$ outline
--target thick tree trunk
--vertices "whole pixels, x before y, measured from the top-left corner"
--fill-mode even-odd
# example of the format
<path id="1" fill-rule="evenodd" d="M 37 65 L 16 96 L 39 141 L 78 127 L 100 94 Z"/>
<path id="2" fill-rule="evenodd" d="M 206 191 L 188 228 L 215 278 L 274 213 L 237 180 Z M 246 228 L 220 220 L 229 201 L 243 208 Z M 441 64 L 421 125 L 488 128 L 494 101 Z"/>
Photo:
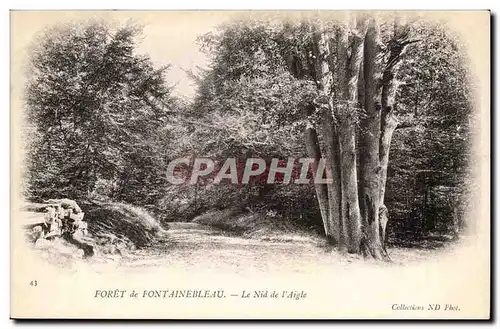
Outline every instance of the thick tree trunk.
<path id="1" fill-rule="evenodd" d="M 362 212 L 364 235 L 366 240 L 363 246 L 363 252 L 368 253 L 373 257 L 377 259 L 382 259 L 384 255 L 382 244 L 380 237 L 379 215 L 380 201 L 380 179 L 381 169 L 379 159 L 380 136 L 381 106 L 379 99 L 379 89 L 377 76 L 380 71 L 380 63 L 378 47 L 379 32 L 373 20 L 369 24 L 365 37 L 364 44 L 364 78 L 365 116 L 361 121 L 360 162 L 361 168 L 361 198 L 363 213 Z"/>
<path id="2" fill-rule="evenodd" d="M 384 203 L 386 187 L 389 158 L 389 152 L 393 133 L 398 123 L 398 121 L 392 113 L 387 113 L 384 111 L 381 122 L 382 128 L 380 139 L 380 166 L 381 170 L 380 175 L 380 203 L 381 207 L 379 211 L 380 232 L 382 245 L 385 251 L 386 232 L 386 228 L 389 217 L 388 211 Z"/>
<path id="3" fill-rule="evenodd" d="M 321 132 L 324 139 L 324 155 L 326 162 L 326 169 L 327 177 L 332 179 L 332 182 L 327 184 L 328 204 L 328 220 L 330 230 L 326 232 L 327 237 L 331 243 L 341 245 L 343 242 L 341 231 L 341 194 L 340 158 L 339 139 L 335 122 L 332 113 L 333 108 L 332 97 L 332 85 L 333 75 L 330 67 L 329 62 L 331 56 L 328 35 L 322 31 L 319 31 L 314 34 L 314 45 L 313 49 L 315 57 L 314 72 L 315 70 L 316 80 L 321 102 L 318 106 L 322 114 L 322 128 Z"/>
<path id="4" fill-rule="evenodd" d="M 397 127 L 398 121 L 392 113 L 389 113 L 387 116 L 384 112 L 382 115 L 381 124 L 382 126 L 380 140 L 380 164 L 381 168 L 380 181 L 381 181 L 380 188 L 380 200 L 381 204 L 384 204 L 385 193 L 387 177 L 387 172 L 389 160 L 389 154 L 391 142 L 394 131 Z"/>
<path id="5" fill-rule="evenodd" d="M 343 230 L 348 251 L 351 253 L 358 253 L 361 240 L 361 217 L 359 207 L 357 179 L 356 157 L 355 144 L 355 129 L 354 120 L 347 118 L 343 118 L 341 125 L 340 139 L 341 151 L 342 199 L 342 216 L 344 225 Z"/>
<path id="6" fill-rule="evenodd" d="M 386 179 L 387 179 L 387 171 L 389 156 L 389 151 L 393 133 L 398 124 L 398 121 L 394 114 L 395 98 L 396 97 L 397 85 L 395 78 L 399 66 L 401 53 L 404 49 L 404 45 L 400 40 L 402 34 L 404 29 L 395 22 L 395 34 L 390 44 L 389 48 L 390 52 L 388 61 L 384 69 L 382 76 L 381 97 L 382 115 L 381 119 L 380 152 L 381 174 L 381 191 L 380 189 L 381 204 L 384 203 Z"/>
<path id="7" fill-rule="evenodd" d="M 386 228 L 389 217 L 388 211 L 384 204 L 389 158 L 389 152 L 393 134 L 399 122 L 394 113 L 396 93 L 398 85 L 396 79 L 396 77 L 401 60 L 401 56 L 405 48 L 411 41 L 406 40 L 408 32 L 406 26 L 400 25 L 398 21 L 395 21 L 394 28 L 394 35 L 389 45 L 389 58 L 382 74 L 382 79 L 381 104 L 382 108 L 380 144 L 380 164 L 381 168 L 380 177 L 380 200 L 381 208 L 379 212 L 381 239 L 382 244 L 385 250 Z"/>
<path id="8" fill-rule="evenodd" d="M 353 33 L 350 41 L 348 30 L 343 28 L 337 35 L 337 75 L 340 86 L 338 96 L 339 98 L 337 111 L 340 124 L 340 128 L 339 132 L 340 138 L 341 160 L 342 194 L 342 208 L 343 230 L 346 241 L 348 252 L 353 253 L 359 252 L 361 237 L 361 216 L 359 207 L 357 177 L 356 140 L 357 85 L 362 49 L 362 38 Z"/>
<path id="9" fill-rule="evenodd" d="M 311 163 L 311 168 L 313 172 L 313 179 L 315 179 L 319 162 L 321 158 L 321 153 L 317 133 L 315 129 L 312 124 L 308 124 L 305 129 L 305 139 L 306 149 L 309 157 L 315 160 Z M 324 184 L 315 184 L 315 189 L 317 198 L 324 227 L 325 233 L 327 237 L 333 235 L 332 230 L 332 225 L 329 219 L 328 210 L 328 195 L 327 186 Z"/>
<path id="10" fill-rule="evenodd" d="M 329 213 L 329 204 L 328 189 L 325 184 L 315 184 L 315 190 L 321 215 L 325 233 L 328 240 L 335 240 L 333 230 L 334 226 L 331 221 L 331 217 Z M 304 132 L 304 138 L 308 157 L 314 159 L 314 162 L 310 165 L 313 172 L 313 179 L 315 179 L 319 162 L 321 158 L 321 151 L 317 132 L 314 126 L 311 122 L 308 122 Z M 304 78 L 303 66 L 299 59 L 293 56 L 291 56 L 286 59 L 290 71 L 295 78 L 300 79 Z M 314 109 L 311 105 L 305 108 L 305 116 L 309 117 L 312 113 Z M 327 165 L 326 170 L 329 170 Z"/>
<path id="11" fill-rule="evenodd" d="M 327 237 L 331 243 L 341 245 L 343 245 L 344 241 L 342 234 L 341 211 L 341 204 L 342 196 L 341 185 L 340 166 L 341 168 L 340 158 L 339 137 L 331 113 L 326 112 L 323 116 L 323 129 L 322 131 L 324 139 L 324 152 L 326 163 L 326 168 L 327 177 L 332 179 L 332 182 L 327 184 L 328 202 L 328 220 L 331 225 L 331 231 L 327 233 Z"/>

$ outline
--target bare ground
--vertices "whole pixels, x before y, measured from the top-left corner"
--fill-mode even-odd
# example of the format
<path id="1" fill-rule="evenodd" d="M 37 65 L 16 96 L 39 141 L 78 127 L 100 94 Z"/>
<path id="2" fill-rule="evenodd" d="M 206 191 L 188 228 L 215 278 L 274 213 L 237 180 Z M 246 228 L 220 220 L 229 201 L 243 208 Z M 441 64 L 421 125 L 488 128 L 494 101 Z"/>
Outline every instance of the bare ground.
<path id="1" fill-rule="evenodd" d="M 364 260 L 360 256 L 340 253 L 327 246 L 321 241 L 313 239 L 301 239 L 293 241 L 279 242 L 239 237 L 220 229 L 197 223 L 179 222 L 172 222 L 155 244 L 147 248 L 133 251 L 119 255 L 104 255 L 100 253 L 85 262 L 97 271 L 105 271 L 109 266 L 118 267 L 127 272 L 146 272 L 154 268 L 174 268 L 188 271 L 221 271 L 243 275 L 258 272 L 296 273 L 301 274 L 310 273 L 312 266 L 317 270 L 319 266 L 325 269 L 357 267 L 371 264 L 378 267 L 391 266 L 399 266 L 432 258 L 439 250 L 407 248 L 397 248 L 389 249 L 389 253 L 392 259 L 392 263 L 381 263 L 370 260 Z M 82 255 L 71 246 L 65 246 L 65 253 L 61 252 L 61 248 L 55 249 L 52 245 L 44 248 L 44 258 L 48 258 L 52 262 L 57 262 L 61 265 L 72 267 L 82 259 Z"/>

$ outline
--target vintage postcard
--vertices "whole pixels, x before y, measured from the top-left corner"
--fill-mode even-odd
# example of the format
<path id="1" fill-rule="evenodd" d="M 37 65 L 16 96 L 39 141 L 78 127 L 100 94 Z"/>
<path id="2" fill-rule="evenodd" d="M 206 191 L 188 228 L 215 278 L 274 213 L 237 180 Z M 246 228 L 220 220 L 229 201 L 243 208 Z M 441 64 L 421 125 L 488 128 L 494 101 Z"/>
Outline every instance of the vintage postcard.
<path id="1" fill-rule="evenodd" d="M 11 318 L 24 319 L 490 319 L 490 11 L 15 11 L 10 12 L 11 34 Z"/>

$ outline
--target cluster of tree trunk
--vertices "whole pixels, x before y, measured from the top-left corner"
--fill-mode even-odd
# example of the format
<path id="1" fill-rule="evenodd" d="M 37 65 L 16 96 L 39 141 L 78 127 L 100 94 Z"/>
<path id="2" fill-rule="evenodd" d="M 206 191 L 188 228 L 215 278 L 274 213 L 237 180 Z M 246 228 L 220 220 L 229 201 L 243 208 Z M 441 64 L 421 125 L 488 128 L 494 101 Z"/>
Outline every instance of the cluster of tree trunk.
<path id="1" fill-rule="evenodd" d="M 409 30 L 408 26 L 395 21 L 392 37 L 387 45 L 381 44 L 379 24 L 375 19 L 359 19 L 348 24 L 327 28 L 318 25 L 313 29 L 312 60 L 306 64 L 317 86 L 321 102 L 306 106 L 305 113 L 308 118 L 313 114 L 319 114 L 320 120 L 310 120 L 305 129 L 305 143 L 309 157 L 317 159 L 312 168 L 315 173 L 321 157 L 326 160 L 326 174 L 332 183 L 317 184 L 315 188 L 326 235 L 330 242 L 351 253 L 359 253 L 378 259 L 388 259 L 385 244 L 388 211 L 384 204 L 384 199 L 391 140 L 398 121 L 394 112 L 397 83 L 395 78 L 405 47 L 414 41 L 408 40 Z M 289 67 L 296 78 L 303 78 L 304 64 L 294 57 Z"/>

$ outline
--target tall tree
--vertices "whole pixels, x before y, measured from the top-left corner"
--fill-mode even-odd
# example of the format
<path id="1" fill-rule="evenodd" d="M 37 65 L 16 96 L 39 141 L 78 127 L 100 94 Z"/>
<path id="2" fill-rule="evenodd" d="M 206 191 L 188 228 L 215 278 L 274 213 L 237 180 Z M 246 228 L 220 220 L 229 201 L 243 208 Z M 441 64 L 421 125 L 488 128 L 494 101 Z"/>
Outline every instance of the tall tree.
<path id="1" fill-rule="evenodd" d="M 357 180 L 356 131 L 358 100 L 357 90 L 359 73 L 362 57 L 362 44 L 365 27 L 365 20 L 351 21 L 352 26 L 346 25 L 339 27 L 337 34 L 337 63 L 336 67 L 338 80 L 337 106 L 336 110 L 340 135 L 340 150 L 342 162 L 340 166 L 342 189 L 342 217 L 343 234 L 346 238 L 347 249 L 351 252 L 358 252 L 361 240 L 361 217 L 358 200 Z"/>
<path id="2" fill-rule="evenodd" d="M 57 26 L 49 29 L 34 43 L 26 93 L 27 123 L 34 128 L 35 134 L 30 149 L 28 175 L 31 194 L 43 198 L 58 196 L 67 196 L 77 198 L 89 198 L 98 180 L 108 180 L 114 184 L 129 184 L 134 171 L 152 157 L 145 147 L 146 141 L 152 141 L 165 119 L 171 100 L 169 88 L 164 85 L 164 73 L 167 68 L 155 68 L 148 57 L 136 54 L 136 38 L 141 29 L 131 24 L 114 29 L 101 22 L 92 22 Z"/>
<path id="3" fill-rule="evenodd" d="M 399 123 L 406 120 L 407 107 L 398 104 L 401 86 L 416 78 L 406 69 L 401 74 L 400 67 L 405 61 L 405 53 L 415 45 L 418 38 L 432 32 L 432 27 L 428 30 L 416 28 L 397 19 L 385 21 L 369 17 L 352 17 L 343 21 L 328 21 L 317 18 L 296 22 L 253 22 L 226 26 L 218 36 L 211 35 L 209 42 L 214 59 L 213 80 L 224 81 L 226 76 L 236 83 L 243 80 L 255 88 L 258 81 L 267 81 L 269 88 L 277 88 L 282 100 L 277 107 L 267 106 L 257 107 L 254 98 L 240 110 L 283 119 L 270 123 L 273 128 L 284 122 L 293 127 L 301 127 L 306 154 L 312 159 L 312 170 L 314 174 L 321 163 L 321 159 L 326 160 L 326 178 L 332 178 L 330 182 L 314 186 L 325 234 L 332 243 L 353 253 L 362 253 L 378 259 L 388 258 L 385 243 L 389 212 L 386 203 L 386 186 L 392 137 Z M 231 101 L 224 101 L 220 86 L 214 86 L 217 102 L 232 105 L 241 100 L 243 96 L 233 94 Z M 273 94 L 258 100 L 270 105 Z M 276 84 L 284 77 L 288 79 L 284 86 Z"/>

